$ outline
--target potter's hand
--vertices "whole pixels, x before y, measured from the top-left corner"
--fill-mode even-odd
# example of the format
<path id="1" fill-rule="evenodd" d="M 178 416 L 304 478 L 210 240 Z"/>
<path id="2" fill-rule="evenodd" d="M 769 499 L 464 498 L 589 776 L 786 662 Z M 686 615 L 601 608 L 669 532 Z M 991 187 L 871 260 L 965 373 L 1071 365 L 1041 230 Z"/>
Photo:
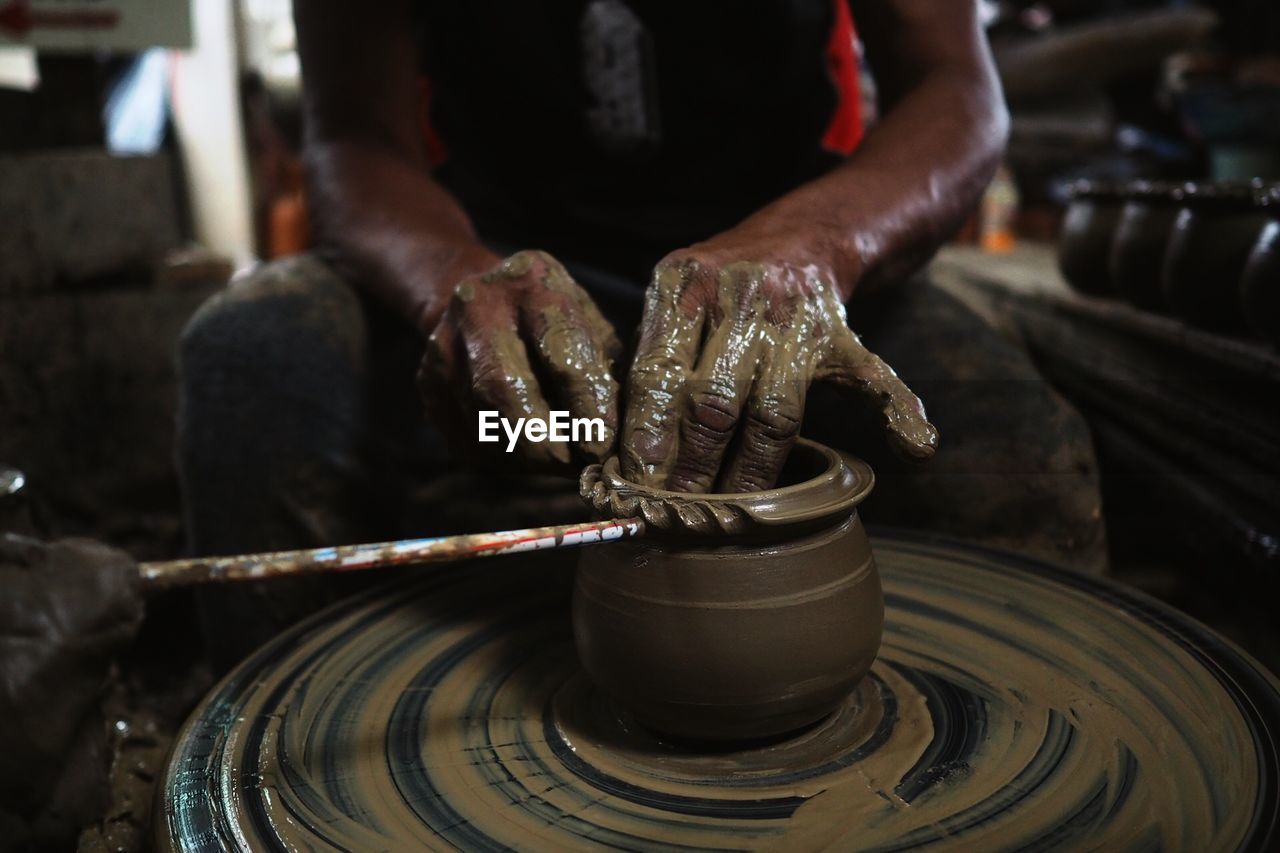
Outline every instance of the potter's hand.
<path id="1" fill-rule="evenodd" d="M 882 412 L 890 438 L 898 451 L 923 460 L 933 456 L 938 437 L 920 402 L 882 360 L 866 349 L 848 326 L 831 271 L 816 264 L 800 265 L 775 259 L 784 252 L 745 253 L 696 247 L 669 256 L 656 267 L 647 295 L 638 351 L 629 376 L 621 458 L 624 476 L 638 483 L 681 491 L 746 491 L 772 488 L 800 429 L 807 390 L 811 380 L 831 380 L 859 391 Z"/>
<path id="2" fill-rule="evenodd" d="M 600 460 L 612 450 L 617 428 L 617 383 L 609 371 L 620 346 L 612 328 L 586 294 L 558 261 L 542 251 L 521 251 L 486 272 L 465 278 L 456 285 L 443 315 L 430 334 L 419 380 L 429 404 L 463 410 L 469 422 L 460 432 L 475 442 L 478 411 L 494 410 L 513 424 L 520 418 L 548 418 L 550 406 L 568 410 L 573 418 L 600 418 L 605 424 L 604 439 L 577 444 L 519 441 L 517 447 L 525 461 L 542 468 L 569 465 L 572 447 L 578 462 Z"/>

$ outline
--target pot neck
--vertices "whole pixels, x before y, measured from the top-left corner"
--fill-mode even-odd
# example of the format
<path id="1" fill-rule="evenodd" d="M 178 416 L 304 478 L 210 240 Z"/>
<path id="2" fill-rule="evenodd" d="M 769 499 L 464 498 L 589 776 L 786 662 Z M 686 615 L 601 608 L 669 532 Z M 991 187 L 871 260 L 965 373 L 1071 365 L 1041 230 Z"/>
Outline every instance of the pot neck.
<path id="1" fill-rule="evenodd" d="M 697 494 L 655 489 L 624 480 L 616 457 L 584 470 L 580 484 L 581 495 L 602 515 L 614 517 L 643 516 L 652 531 L 666 538 L 696 537 L 758 542 L 792 537 L 838 524 L 850 517 L 874 486 L 874 475 L 866 463 L 811 441 L 801 439 L 793 450 L 787 467 L 794 482 L 774 489 L 755 492 Z"/>

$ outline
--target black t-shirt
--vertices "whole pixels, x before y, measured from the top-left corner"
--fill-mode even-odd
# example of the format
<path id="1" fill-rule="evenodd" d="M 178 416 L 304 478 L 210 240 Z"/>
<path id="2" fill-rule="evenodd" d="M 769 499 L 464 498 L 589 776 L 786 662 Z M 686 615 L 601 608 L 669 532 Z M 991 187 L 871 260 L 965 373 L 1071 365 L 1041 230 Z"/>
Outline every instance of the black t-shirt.
<path id="1" fill-rule="evenodd" d="M 647 268 L 660 256 L 729 227 L 782 193 L 830 168 L 839 157 L 822 149 L 821 140 L 838 101 L 826 54 L 835 15 L 834 0 L 686 0 L 682 3 L 645 0 L 429 0 L 419 4 L 421 57 L 430 92 L 430 121 L 448 156 L 436 174 L 460 199 L 486 237 L 541 248 L 619 271 Z"/>

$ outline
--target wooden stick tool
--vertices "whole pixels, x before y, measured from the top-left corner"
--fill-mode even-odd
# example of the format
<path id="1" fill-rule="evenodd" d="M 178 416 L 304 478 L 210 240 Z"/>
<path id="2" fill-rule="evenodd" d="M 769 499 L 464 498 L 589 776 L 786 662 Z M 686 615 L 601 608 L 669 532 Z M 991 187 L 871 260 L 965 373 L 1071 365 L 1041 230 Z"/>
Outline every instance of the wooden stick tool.
<path id="1" fill-rule="evenodd" d="M 272 577 L 365 570 L 407 564 L 438 563 L 538 550 L 604 543 L 639 537 L 645 533 L 645 522 L 640 517 L 586 523 L 356 545 L 141 563 L 139 568 L 144 587 L 159 589 L 208 583 L 258 580 Z"/>

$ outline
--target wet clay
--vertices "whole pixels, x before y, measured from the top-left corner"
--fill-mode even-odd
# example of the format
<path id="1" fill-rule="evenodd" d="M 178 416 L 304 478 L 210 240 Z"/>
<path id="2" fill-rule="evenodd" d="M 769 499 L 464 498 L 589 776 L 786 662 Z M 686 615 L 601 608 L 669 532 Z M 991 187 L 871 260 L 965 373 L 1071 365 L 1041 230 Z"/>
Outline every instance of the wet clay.
<path id="1" fill-rule="evenodd" d="M 862 394 L 879 410 L 892 443 L 908 457 L 931 458 L 938 438 L 919 401 L 885 362 L 865 348 L 849 326 L 834 284 L 815 267 L 737 261 L 720 266 L 677 256 L 658 264 L 648 291 L 638 350 L 628 378 L 628 403 L 621 449 L 621 471 L 632 483 L 681 492 L 741 492 L 772 488 L 798 433 L 810 382 L 821 379 L 849 386 Z"/>
<path id="2" fill-rule="evenodd" d="M 654 523 L 646 539 L 612 545 L 607 552 L 580 560 L 573 601 L 574 634 L 583 667 L 601 688 L 648 726 L 683 738 L 725 741 L 776 736 L 803 727 L 830 712 L 869 670 L 880 641 L 884 610 L 877 569 L 855 506 L 873 487 L 870 468 L 813 442 L 801 440 L 793 453 L 793 465 L 811 476 L 796 484 L 765 492 L 697 496 L 651 490 L 618 479 L 615 459 L 605 465 L 609 496 L 601 501 L 596 490 L 583 490 L 610 509 L 637 509 Z M 672 536 L 694 530 L 699 536 Z"/>
<path id="3" fill-rule="evenodd" d="M 581 560 L 573 605 L 575 638 L 581 661 L 595 683 L 649 728 L 685 739 L 727 741 L 771 737 L 795 731 L 828 714 L 869 670 L 879 645 L 884 607 L 877 570 L 860 522 L 855 518 L 824 532 L 773 545 L 688 549 L 618 545 L 607 554 Z"/>
<path id="4" fill-rule="evenodd" d="M 946 845 L 950 849 L 1268 849 L 1276 831 L 1274 750 L 1280 726 L 1280 685 L 1258 665 L 1192 620 L 1114 585 L 985 552 L 898 539 L 876 539 L 887 605 L 883 645 L 869 676 L 823 721 L 791 739 L 732 751 L 704 752 L 655 736 L 594 686 L 579 669 L 566 616 L 572 561 L 525 556 L 451 569 L 346 602 L 289 632 L 250 658 L 211 694 L 180 735 L 159 793 L 155 834 L 160 850 L 205 848 L 487 849 L 562 850 L 671 848 L 842 850 Z"/>

